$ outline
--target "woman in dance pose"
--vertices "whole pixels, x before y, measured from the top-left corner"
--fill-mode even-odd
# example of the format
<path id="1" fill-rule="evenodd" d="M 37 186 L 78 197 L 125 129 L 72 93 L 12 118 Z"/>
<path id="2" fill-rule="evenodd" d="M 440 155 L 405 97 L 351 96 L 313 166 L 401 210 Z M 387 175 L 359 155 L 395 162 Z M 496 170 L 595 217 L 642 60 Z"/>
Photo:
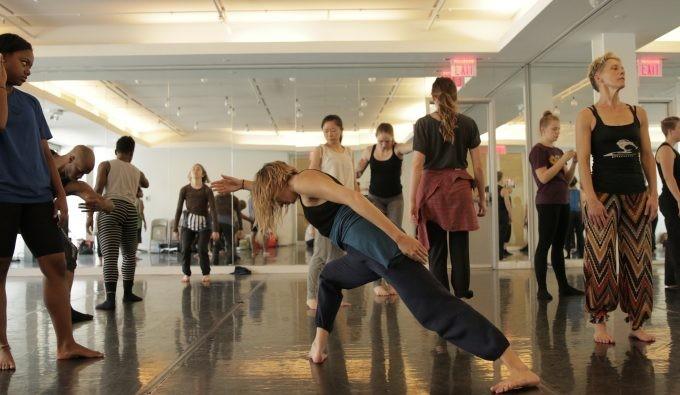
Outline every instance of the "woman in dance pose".
<path id="1" fill-rule="evenodd" d="M 184 275 L 181 281 L 186 283 L 190 281 L 191 272 L 190 265 L 194 240 L 198 237 L 199 264 L 203 275 L 202 282 L 210 282 L 210 266 L 208 252 L 209 239 L 215 241 L 219 240 L 219 225 L 213 192 L 208 185 L 209 181 L 206 171 L 201 164 L 196 163 L 192 167 L 189 175 L 190 183 L 180 189 L 178 202 L 175 217 L 175 228 L 173 232 L 177 235 L 179 234 L 178 227 L 183 208 L 186 202 L 187 212 L 181 234 L 182 258 L 182 270 Z M 207 221 L 210 216 L 210 222 Z"/>
<path id="2" fill-rule="evenodd" d="M 316 322 L 317 332 L 308 357 L 315 363 L 322 363 L 326 358 L 326 348 L 329 335 L 342 300 L 342 289 L 352 289 L 381 278 L 386 279 L 397 291 L 406 305 L 422 325 L 465 350 L 487 360 L 500 360 L 509 368 L 510 376 L 490 389 L 495 392 L 504 392 L 515 388 L 539 385 L 539 378 L 527 368 L 510 347 L 507 339 L 493 324 L 467 304 L 450 294 L 423 266 L 428 260 L 427 250 L 415 239 L 405 234 L 358 191 L 346 188 L 330 175 L 314 170 L 299 171 L 283 162 L 271 162 L 257 172 L 254 182 L 227 177 L 213 183 L 212 187 L 219 193 L 228 193 L 243 189 L 252 190 L 254 198 L 256 221 L 265 229 L 273 229 L 280 220 L 284 208 L 300 199 L 306 219 L 347 254 L 326 264 L 320 276 Z"/>
<path id="3" fill-rule="evenodd" d="M 653 293 L 651 258 L 652 251 L 650 222 L 657 215 L 658 203 L 656 184 L 656 166 L 650 143 L 647 113 L 643 108 L 621 102 L 619 93 L 625 86 L 625 73 L 620 58 L 609 52 L 590 63 L 588 76 L 592 87 L 601 94 L 597 103 L 579 112 L 576 123 L 576 142 L 580 177 L 584 200 L 586 240 L 584 264 L 586 287 L 586 308 L 595 327 L 594 340 L 599 343 L 613 343 L 614 339 L 607 331 L 606 322 L 609 312 L 614 311 L 619 303 L 631 326 L 630 336 L 646 342 L 654 341 L 654 336 L 643 331 L 642 326 L 652 313 Z M 619 270 L 617 281 L 616 260 L 618 252 Z M 593 162 L 591 174 L 591 154 Z"/>
<path id="4" fill-rule="evenodd" d="M 680 154 L 673 148 L 680 140 L 680 118 L 673 116 L 664 119 L 661 124 L 662 130 L 666 138 L 665 142 L 660 145 L 656 154 L 656 161 L 663 185 L 662 193 L 659 198 L 660 209 L 664 216 L 668 237 L 666 244 L 666 252 L 665 285 L 669 288 L 678 288 L 680 284 L 680 170 Z"/>
<path id="5" fill-rule="evenodd" d="M 563 251 L 569 224 L 569 196 L 568 185 L 573 178 L 576 167 L 576 151 L 570 150 L 565 153 L 553 145 L 559 137 L 560 129 L 560 119 L 549 111 L 545 111 L 539 122 L 541 136 L 539 141 L 531 150 L 529 156 L 533 176 L 537 185 L 536 206 L 538 214 L 539 238 L 534 259 L 535 274 L 538 283 L 537 300 L 552 300 L 552 295 L 548 292 L 546 280 L 547 272 L 547 254 L 551 250 L 551 263 L 558 283 L 560 296 L 572 296 L 583 295 L 583 292 L 570 286 L 567 280 L 565 268 L 565 260 Z M 571 159 L 571 165 L 567 164 Z"/>
<path id="6" fill-rule="evenodd" d="M 388 123 L 380 123 L 376 130 L 377 143 L 364 149 L 356 174 L 356 179 L 360 178 L 366 169 L 370 166 L 370 182 L 368 199 L 377 207 L 398 227 L 402 227 L 404 201 L 403 199 L 401 179 L 403 158 L 407 154 L 411 153 L 413 149 L 412 141 L 399 144 L 395 142 L 393 127 Z M 385 296 L 395 293 L 388 284 L 382 284 L 380 279 L 374 285 L 374 293 L 379 296 Z"/>

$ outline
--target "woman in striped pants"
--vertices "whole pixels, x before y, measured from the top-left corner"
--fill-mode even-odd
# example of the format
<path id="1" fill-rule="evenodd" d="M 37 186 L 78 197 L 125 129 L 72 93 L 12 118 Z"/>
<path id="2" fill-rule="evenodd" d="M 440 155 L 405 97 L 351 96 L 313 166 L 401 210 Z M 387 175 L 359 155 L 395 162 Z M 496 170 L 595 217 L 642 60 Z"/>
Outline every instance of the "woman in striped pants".
<path id="1" fill-rule="evenodd" d="M 113 310 L 115 306 L 115 297 L 118 278 L 118 257 L 120 249 L 123 256 L 122 271 L 124 290 L 123 302 L 137 302 L 143 299 L 133 294 L 132 290 L 136 265 L 136 254 L 138 242 L 137 227 L 138 215 L 135 203 L 139 187 L 146 188 L 150 185 L 143 173 L 130 163 L 134 154 L 135 142 L 131 136 L 123 136 L 117 141 L 115 153 L 116 159 L 99 164 L 95 191 L 113 201 L 116 208 L 110 213 L 100 213 L 97 218 L 97 223 L 101 248 L 104 262 L 103 267 L 106 292 L 106 300 L 95 308 L 101 310 Z"/>

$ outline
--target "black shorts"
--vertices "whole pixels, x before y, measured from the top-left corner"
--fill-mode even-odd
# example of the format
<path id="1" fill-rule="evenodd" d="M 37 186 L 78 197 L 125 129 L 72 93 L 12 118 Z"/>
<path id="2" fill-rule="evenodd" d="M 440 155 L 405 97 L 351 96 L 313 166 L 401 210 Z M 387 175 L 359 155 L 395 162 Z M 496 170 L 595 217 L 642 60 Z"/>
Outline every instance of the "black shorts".
<path id="1" fill-rule="evenodd" d="M 12 258 L 14 250 L 17 234 L 21 233 L 25 243 L 29 249 L 36 258 L 52 254 L 64 252 L 63 238 L 53 215 L 54 207 L 52 202 L 40 203 L 0 203 L 0 254 L 0 258 Z"/>

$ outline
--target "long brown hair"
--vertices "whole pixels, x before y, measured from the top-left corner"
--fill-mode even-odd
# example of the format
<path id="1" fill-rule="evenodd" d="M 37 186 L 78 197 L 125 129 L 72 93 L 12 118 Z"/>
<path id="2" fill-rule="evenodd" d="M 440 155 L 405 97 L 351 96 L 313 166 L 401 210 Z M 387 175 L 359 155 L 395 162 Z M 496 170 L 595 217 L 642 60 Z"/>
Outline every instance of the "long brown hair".
<path id="1" fill-rule="evenodd" d="M 209 178 L 205 169 L 202 164 L 198 163 L 195 163 L 191 168 L 189 173 L 188 176 L 189 180 L 191 180 L 193 169 L 194 167 L 198 165 L 200 167 L 202 172 L 202 176 L 201 180 L 203 184 L 206 184 L 210 182 Z"/>
<path id="2" fill-rule="evenodd" d="M 432 86 L 432 95 L 437 97 L 438 103 L 438 111 L 441 118 L 440 132 L 444 140 L 452 143 L 454 139 L 454 131 L 457 119 L 457 89 L 453 79 L 446 77 L 437 77 Z"/>
<path id="3" fill-rule="evenodd" d="M 281 161 L 276 161 L 265 164 L 256 174 L 252 191 L 254 211 L 257 222 L 264 232 L 270 231 L 274 231 L 282 217 L 284 212 L 284 205 L 277 201 L 278 194 L 286 187 L 290 177 L 298 173 L 297 169 Z"/>

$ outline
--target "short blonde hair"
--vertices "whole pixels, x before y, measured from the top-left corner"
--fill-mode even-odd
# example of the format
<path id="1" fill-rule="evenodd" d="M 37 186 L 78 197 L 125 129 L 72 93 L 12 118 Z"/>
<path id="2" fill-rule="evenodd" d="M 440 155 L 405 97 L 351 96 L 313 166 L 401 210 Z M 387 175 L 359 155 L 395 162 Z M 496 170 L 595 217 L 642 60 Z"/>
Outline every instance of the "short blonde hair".
<path id="1" fill-rule="evenodd" d="M 588 69 L 588 77 L 592 87 L 595 91 L 599 92 L 599 88 L 595 80 L 595 76 L 598 72 L 602 71 L 607 61 L 612 59 L 616 60 L 621 61 L 621 60 L 617 55 L 612 52 L 606 52 L 605 54 L 593 60 Z"/>

